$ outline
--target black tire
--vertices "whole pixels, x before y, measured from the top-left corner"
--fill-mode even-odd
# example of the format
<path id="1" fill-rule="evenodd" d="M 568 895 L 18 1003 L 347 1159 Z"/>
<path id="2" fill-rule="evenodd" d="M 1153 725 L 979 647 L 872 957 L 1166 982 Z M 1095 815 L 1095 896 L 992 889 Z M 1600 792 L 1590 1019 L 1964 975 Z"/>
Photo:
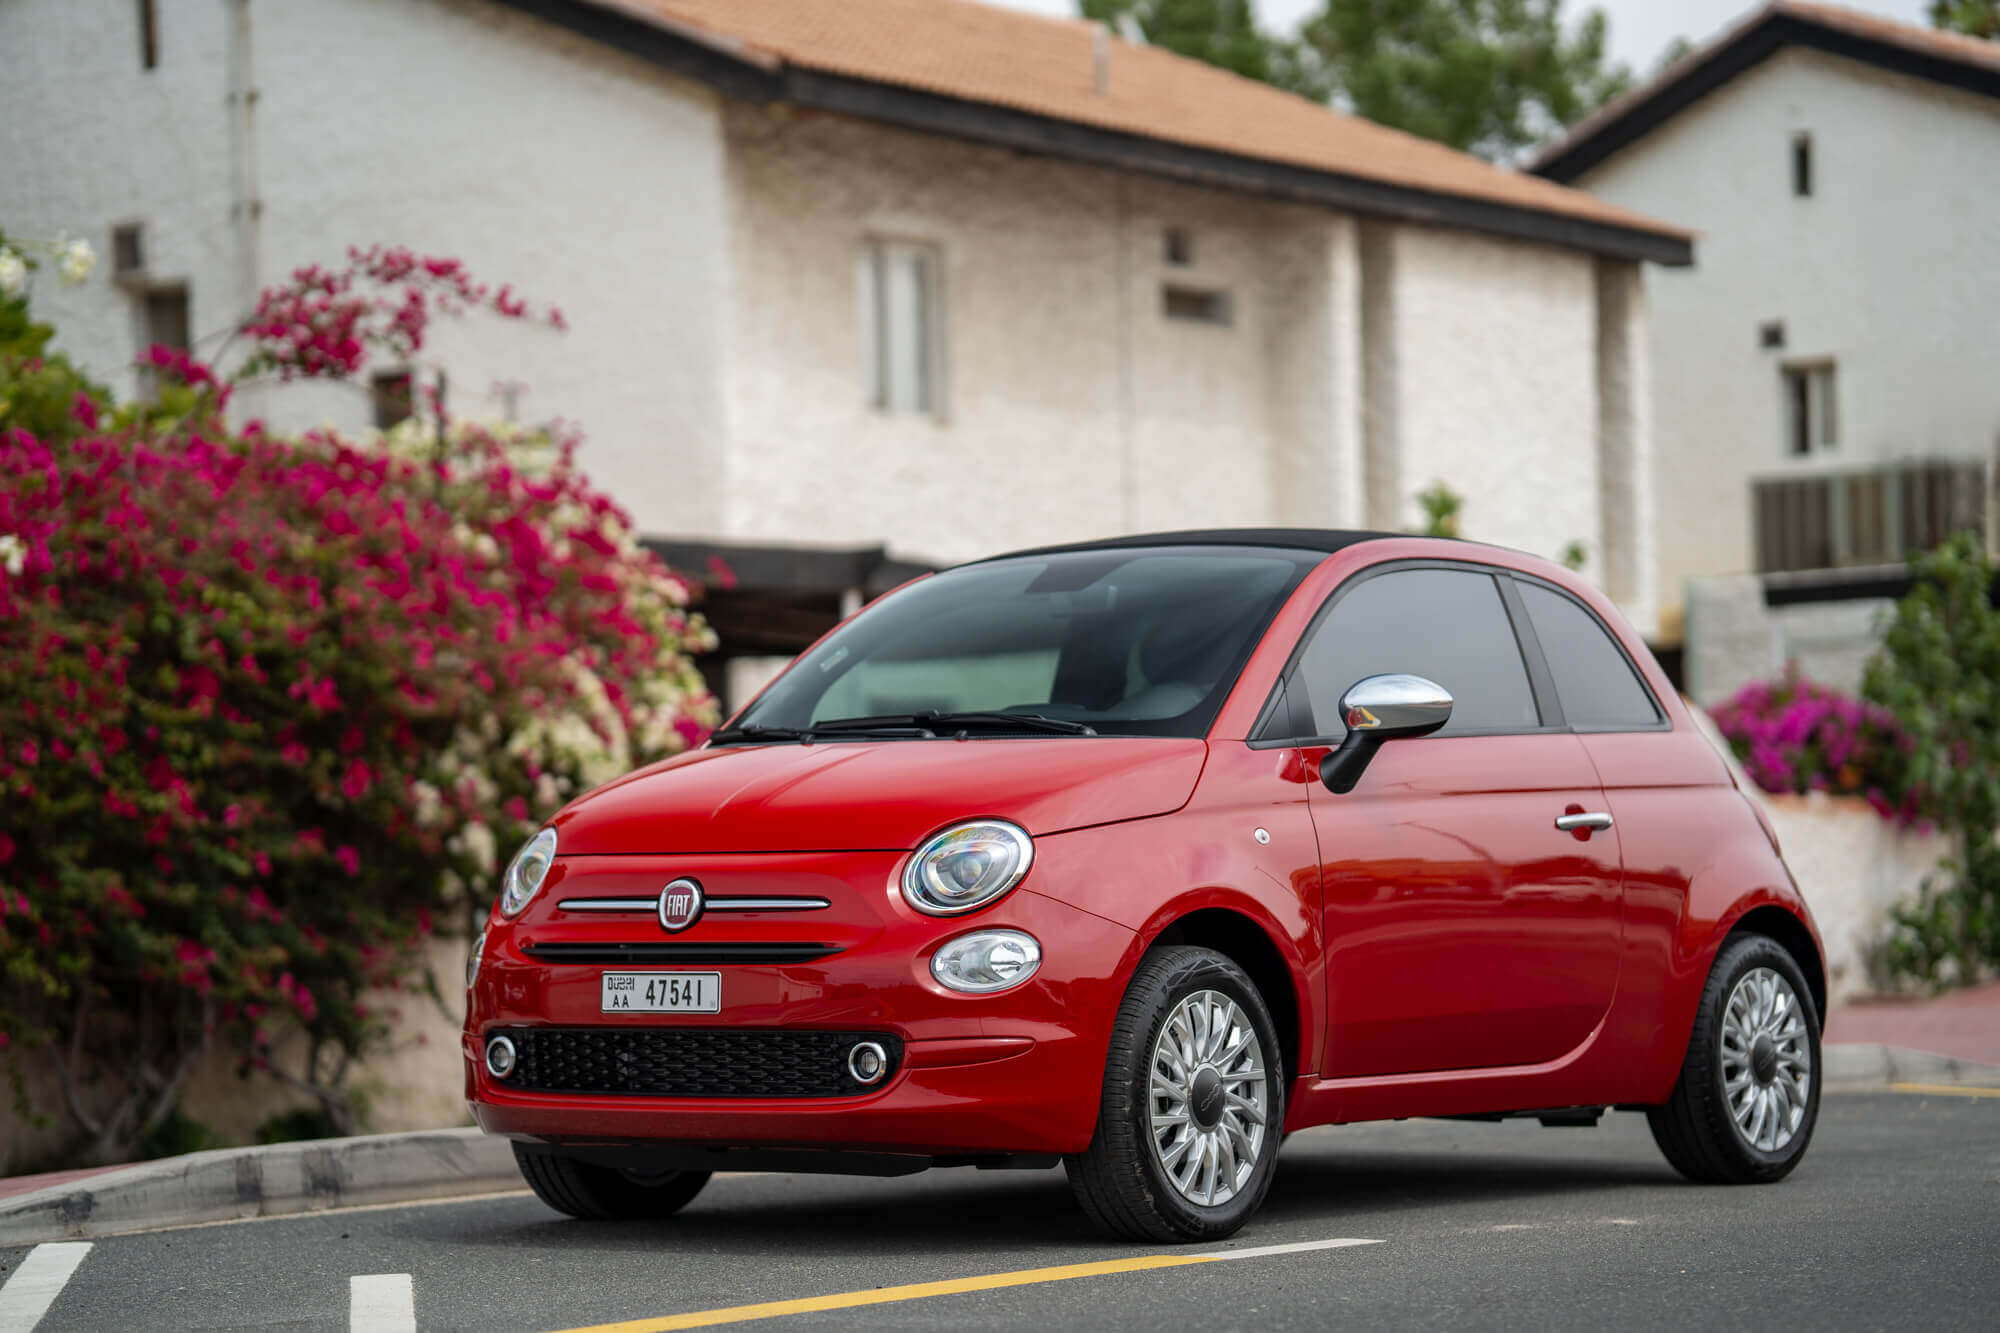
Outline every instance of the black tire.
<path id="1" fill-rule="evenodd" d="M 1283 1054 L 1266 1005 L 1252 980 L 1228 957 L 1203 947 L 1171 946 L 1155 949 L 1142 960 L 1122 1001 L 1112 1033 L 1097 1125 L 1089 1149 L 1064 1160 L 1072 1188 L 1085 1213 L 1102 1229 L 1125 1239 L 1158 1242 L 1216 1241 L 1235 1233 L 1261 1205 L 1274 1174 L 1284 1116 Z M 1152 1103 L 1150 1065 L 1161 1028 L 1181 1001 L 1203 990 L 1217 991 L 1235 1002 L 1254 1030 L 1259 1046 L 1267 1100 L 1266 1121 L 1249 1177 L 1228 1201 L 1208 1206 L 1189 1200 L 1175 1187 L 1151 1142 Z"/>
<path id="2" fill-rule="evenodd" d="M 711 1172 L 663 1172 L 649 1175 L 588 1163 L 550 1151 L 513 1144 L 514 1155 L 524 1178 L 540 1200 L 555 1210 L 579 1219 L 613 1221 L 665 1218 L 679 1211 L 704 1188 Z"/>
<path id="3" fill-rule="evenodd" d="M 1771 1183 L 1787 1175 L 1803 1156 L 1816 1125 L 1822 1070 L 1820 1023 L 1810 988 L 1790 952 L 1771 938 L 1753 933 L 1730 938 L 1719 952 L 1703 992 L 1681 1073 L 1669 1102 L 1647 1112 L 1652 1135 L 1670 1164 L 1687 1179 L 1701 1183 Z M 1752 1142 L 1735 1118 L 1725 1086 L 1722 1045 L 1725 1009 L 1740 980 L 1759 968 L 1775 972 L 1789 987 L 1802 1015 L 1810 1058 L 1803 1117 L 1787 1140 L 1770 1152 Z"/>

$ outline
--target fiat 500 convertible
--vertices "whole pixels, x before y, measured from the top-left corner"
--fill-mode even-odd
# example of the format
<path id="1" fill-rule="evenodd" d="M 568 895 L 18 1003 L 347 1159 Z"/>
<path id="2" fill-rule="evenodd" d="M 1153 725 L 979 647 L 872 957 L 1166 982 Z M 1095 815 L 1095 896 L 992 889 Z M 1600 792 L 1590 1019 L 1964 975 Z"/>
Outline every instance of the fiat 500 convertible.
<path id="1" fill-rule="evenodd" d="M 1007 555 L 923 578 L 869 605 L 802 656 L 705 744 L 572 801 L 514 857 L 472 962 L 463 1048 L 468 1099 L 485 1130 L 511 1138 L 526 1180 L 548 1205 L 581 1218 L 658 1217 L 682 1207 L 722 1168 L 899 1174 L 935 1166 L 1066 1167 L 1081 1207 L 1107 1230 L 1138 1240 L 1217 1239 L 1239 1228 L 1267 1194 L 1284 1134 L 1313 1125 L 1416 1116 L 1535 1117 L 1549 1124 L 1591 1124 L 1608 1109 L 1642 1111 L 1671 1166 L 1698 1182 L 1775 1182 L 1799 1162 L 1815 1127 L 1825 977 L 1817 933 L 1771 830 L 1697 729 L 1651 655 L 1608 599 L 1560 566 L 1477 544 L 1364 533 L 1247 530 L 1128 538 Z"/>

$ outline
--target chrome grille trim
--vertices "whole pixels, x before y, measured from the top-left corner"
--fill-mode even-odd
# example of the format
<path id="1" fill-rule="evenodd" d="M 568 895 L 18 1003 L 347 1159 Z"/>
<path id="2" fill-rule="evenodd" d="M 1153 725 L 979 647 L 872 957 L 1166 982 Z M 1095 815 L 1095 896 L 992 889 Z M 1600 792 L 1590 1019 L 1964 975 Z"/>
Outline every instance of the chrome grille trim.
<path id="1" fill-rule="evenodd" d="M 830 899 L 810 896 L 737 896 L 733 897 L 708 897 L 705 912 L 794 911 L 822 910 L 831 907 Z M 556 904 L 559 910 L 569 912 L 624 913 L 651 914 L 657 912 L 659 897 L 655 895 L 643 896 L 562 899 Z"/>

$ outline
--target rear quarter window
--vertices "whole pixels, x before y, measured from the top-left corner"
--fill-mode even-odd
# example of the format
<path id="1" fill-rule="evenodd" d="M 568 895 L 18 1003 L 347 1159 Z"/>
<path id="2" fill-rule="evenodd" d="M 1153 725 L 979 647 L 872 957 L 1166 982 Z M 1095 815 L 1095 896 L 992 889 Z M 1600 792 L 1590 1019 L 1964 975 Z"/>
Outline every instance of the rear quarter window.
<path id="1" fill-rule="evenodd" d="M 1515 581 L 1556 686 L 1566 723 L 1578 731 L 1652 730 L 1662 722 L 1662 714 L 1626 654 L 1595 615 L 1573 599 L 1546 586 L 1523 579 Z"/>

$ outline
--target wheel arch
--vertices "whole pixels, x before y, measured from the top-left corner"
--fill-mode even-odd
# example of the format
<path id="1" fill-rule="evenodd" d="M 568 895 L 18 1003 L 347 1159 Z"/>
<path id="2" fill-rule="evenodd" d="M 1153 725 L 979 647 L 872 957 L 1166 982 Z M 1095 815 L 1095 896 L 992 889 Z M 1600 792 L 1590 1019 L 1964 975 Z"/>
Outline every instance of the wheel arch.
<path id="1" fill-rule="evenodd" d="M 1264 1000 L 1278 1034 L 1287 1085 L 1313 1066 L 1304 1044 L 1307 1035 L 1302 1031 L 1304 1011 L 1296 971 L 1274 936 L 1254 918 L 1229 906 L 1206 906 L 1193 909 L 1168 921 L 1147 940 L 1146 953 L 1170 944 L 1209 948 L 1232 959 L 1250 978 Z"/>
<path id="2" fill-rule="evenodd" d="M 1752 908 L 1733 922 L 1722 943 L 1726 945 L 1728 939 L 1743 934 L 1758 934 L 1774 940 L 1790 954 L 1804 976 L 1812 995 L 1819 1024 L 1823 1032 L 1826 1023 L 1828 994 L 1826 974 L 1819 947 L 1811 931 L 1800 918 L 1782 906 L 1768 903 Z"/>

